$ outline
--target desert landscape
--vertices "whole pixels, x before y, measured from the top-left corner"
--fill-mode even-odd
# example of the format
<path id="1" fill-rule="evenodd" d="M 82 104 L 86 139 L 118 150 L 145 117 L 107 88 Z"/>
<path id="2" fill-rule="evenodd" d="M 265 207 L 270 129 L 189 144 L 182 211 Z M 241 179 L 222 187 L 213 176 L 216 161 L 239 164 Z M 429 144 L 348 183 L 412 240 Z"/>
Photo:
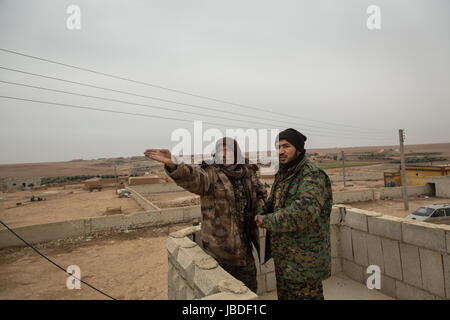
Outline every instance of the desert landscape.
<path id="1" fill-rule="evenodd" d="M 74 160 L 65 162 L 0 165 L 0 179 L 18 179 L 26 177 L 38 177 L 45 182 L 38 186 L 16 186 L 13 191 L 0 193 L 3 207 L 0 219 L 13 229 L 57 222 L 85 220 L 109 216 L 119 213 L 125 217 L 146 212 L 149 208 L 146 204 L 157 210 L 176 210 L 184 208 L 197 208 L 200 204 L 199 196 L 183 190 L 175 190 L 164 192 L 145 192 L 140 196 L 119 197 L 117 190 L 123 188 L 113 176 L 118 176 L 125 181 L 131 177 L 155 177 L 159 185 L 173 186 L 165 173 L 162 165 L 141 156 L 90 160 Z M 167 258 L 166 241 L 168 233 L 191 226 L 193 222 L 181 222 L 117 232 L 112 230 L 89 235 L 57 240 L 36 244 L 37 248 L 58 263 L 65 266 L 75 264 L 81 267 L 83 279 L 95 285 L 117 299 L 167 299 Z M 104 299 L 105 297 L 85 286 L 80 290 L 64 290 L 67 276 L 26 247 L 0 248 L 0 288 L 0 299 Z M 336 149 L 308 149 L 308 157 L 327 172 L 332 182 L 333 192 L 360 190 L 384 187 L 384 172 L 398 171 L 398 149 L 395 145 Z M 425 196 L 409 196 L 410 210 L 404 211 L 402 199 L 384 199 L 350 203 L 345 205 L 403 218 L 423 204 L 450 203 L 450 199 Z M 450 156 L 450 143 L 445 144 L 413 145 L 406 146 L 407 158 L 423 157 L 423 164 L 430 164 L 427 157 L 440 157 L 441 161 L 432 160 L 434 165 L 448 164 Z M 85 177 L 98 177 L 99 181 L 106 181 L 100 190 L 88 191 Z M 346 184 L 344 187 L 341 152 L 345 153 Z M 264 178 L 269 193 L 272 178 Z M 145 188 L 152 185 L 137 185 L 134 189 Z"/>

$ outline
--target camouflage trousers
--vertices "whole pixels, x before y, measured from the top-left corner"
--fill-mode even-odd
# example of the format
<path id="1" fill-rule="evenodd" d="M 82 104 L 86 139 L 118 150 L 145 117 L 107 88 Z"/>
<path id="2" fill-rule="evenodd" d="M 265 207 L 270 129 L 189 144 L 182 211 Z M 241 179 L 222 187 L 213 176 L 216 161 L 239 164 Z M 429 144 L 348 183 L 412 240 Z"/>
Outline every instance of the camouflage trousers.
<path id="1" fill-rule="evenodd" d="M 241 281 L 252 291 L 256 293 L 257 289 L 257 272 L 255 262 L 251 252 L 247 253 L 246 260 L 247 266 L 234 266 L 220 263 L 220 265 L 223 269 L 229 273 L 235 278 Z"/>
<path id="2" fill-rule="evenodd" d="M 322 281 L 321 280 L 314 282 L 302 282 L 290 280 L 286 280 L 282 278 L 278 279 L 277 277 L 277 290 L 278 300 L 324 300 L 323 291 Z"/>

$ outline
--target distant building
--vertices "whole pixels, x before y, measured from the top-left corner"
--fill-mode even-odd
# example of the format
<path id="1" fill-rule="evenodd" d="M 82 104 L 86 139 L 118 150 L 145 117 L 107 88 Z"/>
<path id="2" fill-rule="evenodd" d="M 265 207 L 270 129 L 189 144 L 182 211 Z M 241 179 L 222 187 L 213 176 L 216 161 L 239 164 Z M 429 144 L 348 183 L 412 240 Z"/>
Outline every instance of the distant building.
<path id="1" fill-rule="evenodd" d="M 130 176 L 142 176 L 146 174 L 147 172 L 151 171 L 152 167 L 150 166 L 140 166 L 136 167 L 132 167 L 130 170 Z"/>
<path id="2" fill-rule="evenodd" d="M 450 165 L 407 165 L 405 166 L 407 185 L 409 186 L 424 185 L 426 182 L 426 177 L 439 176 L 450 176 Z M 396 172 L 384 172 L 384 178 L 385 186 L 393 185 L 394 186 L 402 186 L 401 178 L 401 174 L 400 169 Z"/>

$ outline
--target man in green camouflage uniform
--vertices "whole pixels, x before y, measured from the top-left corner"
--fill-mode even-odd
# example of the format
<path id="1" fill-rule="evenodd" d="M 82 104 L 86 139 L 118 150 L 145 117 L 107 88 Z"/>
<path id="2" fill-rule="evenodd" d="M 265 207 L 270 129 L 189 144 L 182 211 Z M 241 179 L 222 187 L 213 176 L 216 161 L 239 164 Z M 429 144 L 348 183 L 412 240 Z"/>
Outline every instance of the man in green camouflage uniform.
<path id="1" fill-rule="evenodd" d="M 261 184 L 257 175 L 257 165 L 250 165 L 243 156 L 237 143 L 234 139 L 224 138 L 216 142 L 215 163 L 204 163 L 199 166 L 182 163 L 177 165 L 172 161 L 170 151 L 166 150 L 149 149 L 144 154 L 151 159 L 164 163 L 167 174 L 180 186 L 191 192 L 200 195 L 202 217 L 201 236 L 204 250 L 219 262 L 224 269 L 236 278 L 240 280 L 252 291 L 257 292 L 256 267 L 252 252 L 252 242 L 259 253 L 259 245 L 258 230 L 253 218 L 257 212 L 261 212 L 266 196 L 265 187 Z"/>
<path id="2" fill-rule="evenodd" d="M 332 193 L 330 180 L 326 173 L 307 159 L 305 155 L 304 143 L 307 138 L 295 129 L 287 129 L 279 134 L 278 143 L 280 166 L 275 178 L 268 201 L 263 209 L 263 214 L 254 218 L 258 226 L 267 229 L 265 263 L 273 256 L 276 274 L 278 299 L 283 300 L 301 299 L 324 300 L 322 281 L 331 275 L 330 228 L 329 219 L 332 207 Z"/>

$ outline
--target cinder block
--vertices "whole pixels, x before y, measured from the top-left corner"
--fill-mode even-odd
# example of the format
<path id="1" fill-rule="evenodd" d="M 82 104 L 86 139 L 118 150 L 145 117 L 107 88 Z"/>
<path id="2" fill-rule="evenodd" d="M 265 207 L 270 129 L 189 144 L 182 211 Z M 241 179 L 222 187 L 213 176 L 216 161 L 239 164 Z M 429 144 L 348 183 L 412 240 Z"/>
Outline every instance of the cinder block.
<path id="1" fill-rule="evenodd" d="M 420 260 L 419 253 L 419 249 L 414 246 L 401 243 L 400 246 L 401 257 L 402 265 L 403 281 L 418 288 L 423 288 L 422 283 L 422 276 Z"/>
<path id="2" fill-rule="evenodd" d="M 445 284 L 446 292 L 446 296 L 449 300 L 450 298 L 450 255 L 445 255 L 443 256 L 444 274 Z"/>
<path id="3" fill-rule="evenodd" d="M 152 216 L 148 213 L 150 212 L 138 212 L 140 213 L 136 213 L 124 216 L 124 222 L 125 226 L 129 228 L 142 227 L 148 226 L 152 225 Z"/>
<path id="4" fill-rule="evenodd" d="M 178 252 L 177 259 L 178 264 L 181 268 L 180 269 L 180 276 L 187 280 L 186 281 L 190 282 L 190 285 L 193 286 L 193 280 L 195 269 L 195 264 L 193 258 L 190 254 L 189 251 L 194 248 L 189 249 L 185 248 L 180 248 Z M 201 250 L 197 245 L 196 249 L 197 247 L 200 251 Z"/>
<path id="5" fill-rule="evenodd" d="M 396 280 L 383 274 L 381 274 L 381 282 L 380 291 L 385 294 L 393 298 L 396 298 Z"/>
<path id="6" fill-rule="evenodd" d="M 366 233 L 356 230 L 352 229 L 352 240 L 354 257 L 354 261 L 358 264 L 367 267 L 368 265 L 368 256 L 366 238 Z"/>
<path id="7" fill-rule="evenodd" d="M 258 256 L 258 254 L 256 249 L 253 244 L 252 247 L 252 251 L 253 259 L 254 259 L 257 272 L 257 275 L 259 275 L 261 271 L 261 266 Z"/>
<path id="8" fill-rule="evenodd" d="M 433 251 L 427 249 L 419 248 L 423 283 L 423 289 L 437 295 L 441 297 L 445 297 L 445 293 L 444 274 L 442 258 L 441 253 Z"/>
<path id="9" fill-rule="evenodd" d="M 245 293 L 241 294 L 236 294 L 229 292 L 222 292 L 203 297 L 201 300 L 255 300 L 259 297 L 256 294 L 249 290 Z"/>
<path id="10" fill-rule="evenodd" d="M 266 262 L 266 263 L 261 265 L 261 274 L 265 274 L 270 272 L 274 272 L 275 270 L 274 261 L 273 257 Z"/>
<path id="11" fill-rule="evenodd" d="M 172 257 L 175 261 L 177 258 L 177 256 L 180 245 L 178 239 L 170 237 L 167 238 L 166 248 L 168 252 L 168 255 Z"/>
<path id="12" fill-rule="evenodd" d="M 360 210 L 355 208 L 346 208 L 346 213 L 344 217 L 344 225 L 358 230 L 367 232 L 368 231 L 367 222 L 367 217 L 362 211 L 364 210 Z"/>
<path id="13" fill-rule="evenodd" d="M 180 284 L 180 280 L 181 278 L 177 272 L 173 272 L 172 274 L 172 278 L 170 280 L 171 286 L 168 287 L 168 289 L 170 289 L 168 293 L 168 299 L 171 300 L 177 300 L 177 297 Z"/>
<path id="14" fill-rule="evenodd" d="M 176 295 L 176 300 L 185 300 L 186 298 L 187 284 L 183 278 L 180 278 L 179 285 Z"/>
<path id="15" fill-rule="evenodd" d="M 235 279 L 221 267 L 217 267 L 213 269 L 205 269 L 199 268 L 196 264 L 195 268 L 194 283 L 194 292 L 196 288 L 199 292 L 201 297 L 204 297 L 219 292 L 218 285 L 220 281 L 225 280 Z"/>
<path id="16" fill-rule="evenodd" d="M 258 284 L 257 294 L 259 295 L 263 295 L 266 291 L 267 293 L 266 284 L 266 280 L 265 275 L 259 275 L 257 279 Z"/>
<path id="17" fill-rule="evenodd" d="M 195 297 L 193 289 L 189 286 L 186 287 L 186 292 L 185 299 L 187 300 L 191 300 L 195 299 Z"/>
<path id="18" fill-rule="evenodd" d="M 199 231 L 201 227 L 199 226 L 192 226 L 170 233 L 170 235 L 168 236 L 175 238 L 183 238 L 191 235 L 194 234 Z"/>
<path id="19" fill-rule="evenodd" d="M 270 292 L 276 290 L 276 277 L 275 272 L 270 272 L 265 275 L 266 279 L 266 288 L 267 292 Z"/>
<path id="20" fill-rule="evenodd" d="M 266 238 L 264 237 L 260 238 L 258 239 L 260 239 L 259 244 L 260 242 L 260 257 L 261 263 L 264 262 L 265 256 L 266 240 Z"/>
<path id="21" fill-rule="evenodd" d="M 183 220 L 183 215 L 184 209 L 182 208 L 169 208 L 161 210 L 161 216 L 165 223 L 175 223 L 182 222 Z"/>
<path id="22" fill-rule="evenodd" d="M 402 270 L 400 254 L 399 245 L 397 241 L 382 238 L 382 243 L 383 257 L 385 268 L 385 274 L 399 280 L 402 280 Z"/>
<path id="23" fill-rule="evenodd" d="M 354 263 L 354 262 L 350 261 L 346 259 L 342 259 L 342 265 L 343 273 L 352 279 L 358 282 L 363 283 L 364 283 L 365 279 L 364 272 L 365 271 L 363 267 Z"/>
<path id="24" fill-rule="evenodd" d="M 125 226 L 124 221 L 124 215 L 122 214 L 116 214 L 118 215 L 105 216 L 89 218 L 91 219 L 91 232 L 95 232 L 116 229 L 124 229 Z"/>
<path id="25" fill-rule="evenodd" d="M 381 236 L 395 240 L 402 240 L 402 222 L 404 219 L 396 217 L 385 215 L 377 217 L 368 217 L 368 227 L 369 233 Z"/>
<path id="26" fill-rule="evenodd" d="M 183 221 L 189 221 L 194 218 L 200 218 L 201 216 L 201 208 L 198 204 L 197 206 L 191 206 L 183 207 Z"/>
<path id="27" fill-rule="evenodd" d="M 400 281 L 396 281 L 396 295 L 397 299 L 402 300 L 434 300 L 435 296 L 429 293 L 422 290 L 409 285 L 405 283 Z"/>
<path id="28" fill-rule="evenodd" d="M 338 225 L 340 224 L 342 219 L 341 212 L 341 208 L 336 206 L 333 206 L 332 209 L 330 216 L 330 225 Z"/>
<path id="29" fill-rule="evenodd" d="M 331 225 L 330 228 L 330 233 L 331 253 L 331 257 L 338 257 L 339 255 L 340 241 L 340 237 L 339 232 L 340 234 L 340 230 L 339 226 L 335 225 Z"/>
<path id="30" fill-rule="evenodd" d="M 437 225 L 434 225 L 430 223 L 410 221 L 405 220 L 402 224 L 402 229 L 403 241 L 407 243 L 415 245 L 429 249 L 442 252 L 447 252 L 446 247 L 445 230 Z"/>
<path id="31" fill-rule="evenodd" d="M 366 238 L 368 257 L 369 265 L 377 265 L 380 269 L 381 273 L 385 273 L 384 262 L 383 253 L 381 239 L 380 237 L 368 233 L 367 235 L 366 233 Z"/>
<path id="32" fill-rule="evenodd" d="M 331 273 L 332 275 L 337 274 L 341 272 L 342 272 L 342 262 L 340 258 L 334 257 L 331 260 Z"/>
<path id="33" fill-rule="evenodd" d="M 353 261 L 353 251 L 352 238 L 351 228 L 345 226 L 341 226 L 340 231 L 340 256 L 348 260 Z"/>

